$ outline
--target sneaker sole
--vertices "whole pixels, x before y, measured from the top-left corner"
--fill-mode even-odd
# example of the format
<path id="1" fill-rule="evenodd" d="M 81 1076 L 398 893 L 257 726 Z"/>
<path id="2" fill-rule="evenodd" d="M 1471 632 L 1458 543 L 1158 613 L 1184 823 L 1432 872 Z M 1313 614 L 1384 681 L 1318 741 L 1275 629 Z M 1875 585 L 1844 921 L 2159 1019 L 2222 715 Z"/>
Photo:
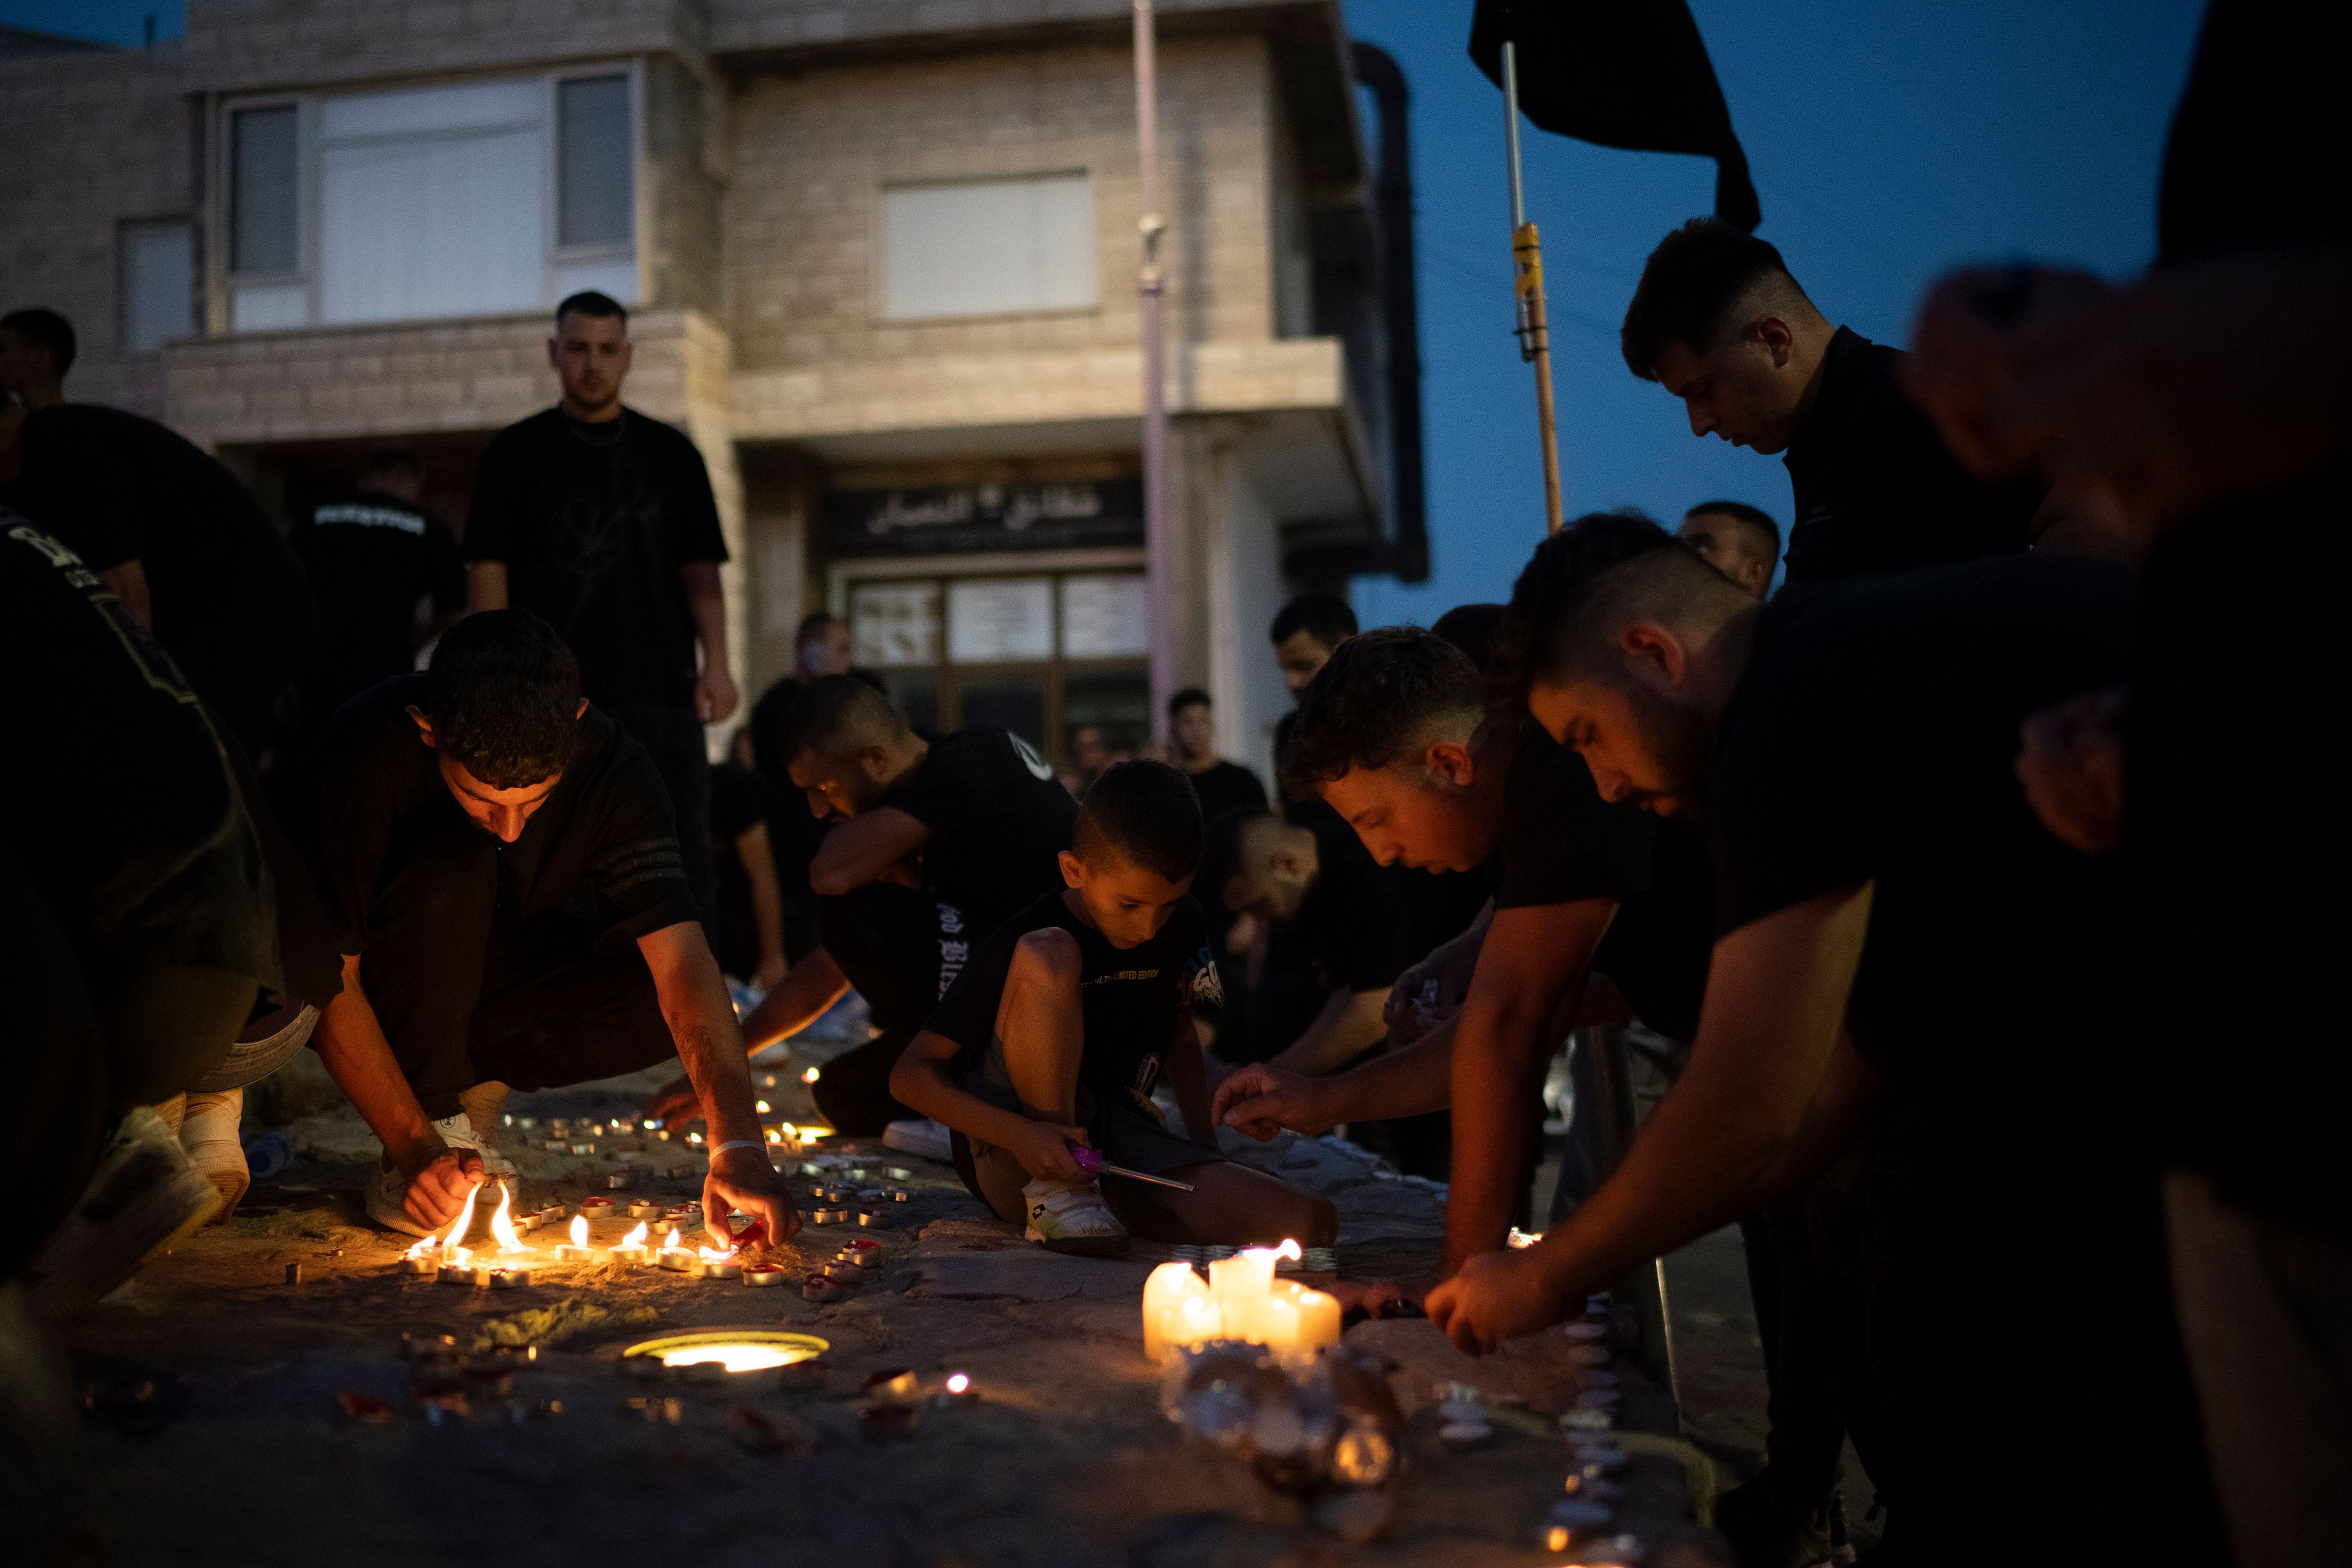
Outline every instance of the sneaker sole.
<path id="1" fill-rule="evenodd" d="M 159 1149 L 140 1149 L 84 1196 L 64 1226 L 52 1236 L 28 1268 L 27 1302 L 37 1315 L 54 1321 L 85 1310 L 135 1276 L 151 1258 L 187 1239 L 221 1208 L 221 1194 L 206 1178 Z"/>
<path id="2" fill-rule="evenodd" d="M 1085 1257 L 1117 1257 L 1128 1252 L 1132 1239 L 1126 1234 L 1097 1237 L 1047 1237 L 1033 1229 L 1027 1231 L 1024 1238 L 1058 1254 Z"/>

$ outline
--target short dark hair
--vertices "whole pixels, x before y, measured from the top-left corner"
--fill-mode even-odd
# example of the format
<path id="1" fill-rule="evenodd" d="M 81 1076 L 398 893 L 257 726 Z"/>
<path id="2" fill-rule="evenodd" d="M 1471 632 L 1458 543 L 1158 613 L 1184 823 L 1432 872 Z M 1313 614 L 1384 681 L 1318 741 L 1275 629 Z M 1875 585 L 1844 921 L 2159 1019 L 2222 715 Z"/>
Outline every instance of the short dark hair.
<path id="1" fill-rule="evenodd" d="M 1583 515 L 1539 544 L 1515 584 L 1499 637 L 1491 690 L 1497 705 L 1523 706 L 1530 679 L 1557 672 L 1563 637 L 1597 578 L 1620 563 L 1656 550 L 1674 549 L 1696 554 L 1645 514 L 1631 510 Z"/>
<path id="2" fill-rule="evenodd" d="M 412 451 L 400 447 L 386 447 L 371 455 L 361 475 L 362 480 L 373 479 L 404 479 L 421 483 L 425 475 L 423 464 Z"/>
<path id="3" fill-rule="evenodd" d="M 1171 719 L 1192 706 L 1213 706 L 1213 700 L 1205 689 L 1196 687 L 1187 687 L 1177 691 L 1170 698 L 1167 710 Z"/>
<path id="4" fill-rule="evenodd" d="M 69 321 L 58 312 L 43 307 L 26 307 L 0 317 L 0 329 L 17 333 L 33 344 L 48 351 L 56 374 L 62 378 L 69 370 L 77 356 L 77 336 Z"/>
<path id="5" fill-rule="evenodd" d="M 819 609 L 804 615 L 797 625 L 793 639 L 795 647 L 805 642 L 813 636 L 828 628 L 835 624 L 844 624 L 841 618 L 828 610 Z"/>
<path id="6" fill-rule="evenodd" d="M 1770 558 L 1777 561 L 1781 545 L 1781 534 L 1779 525 L 1769 514 L 1750 504 L 1731 500 L 1712 500 L 1700 503 L 1685 510 L 1685 518 L 1703 514 L 1716 514 L 1727 516 L 1761 533 L 1769 542 Z"/>
<path id="7" fill-rule="evenodd" d="M 1433 631 L 1412 626 L 1378 628 L 1349 639 L 1336 651 L 1302 693 L 1282 763 L 1283 793 L 1294 799 L 1310 799 L 1323 784 L 1359 768 L 1382 769 L 1420 752 L 1433 727 L 1448 724 L 1475 731 L 1483 712 L 1481 673 L 1468 656 Z"/>
<path id="8" fill-rule="evenodd" d="M 1694 217 L 1668 234 L 1649 256 L 1621 328 L 1621 349 L 1629 369 L 1641 380 L 1658 380 L 1657 363 L 1670 342 L 1679 342 L 1699 353 L 1713 348 L 1726 311 L 1760 280 L 1772 277 L 1790 278 L 1781 256 L 1774 246 L 1717 217 Z"/>
<path id="9" fill-rule="evenodd" d="M 1071 852 L 1092 869 L 1122 859 L 1173 883 L 1190 879 L 1201 865 L 1203 845 L 1203 826 L 1197 797 L 1188 778 L 1175 768 L 1157 761 L 1137 760 L 1116 763 L 1100 773 L 1085 793 L 1073 831 Z"/>
<path id="10" fill-rule="evenodd" d="M 593 319 L 618 319 L 625 329 L 627 319 L 626 309 L 606 293 L 597 290 L 583 290 L 566 297 L 557 307 L 554 319 L 559 331 L 563 319 L 567 314 L 579 313 Z"/>
<path id="11" fill-rule="evenodd" d="M 1259 822 L 1282 820 L 1269 807 L 1254 805 L 1233 808 L 1222 813 L 1206 824 L 1199 869 L 1194 884 L 1213 904 L 1222 908 L 1225 888 L 1239 868 L 1244 842 L 1251 828 Z"/>
<path id="12" fill-rule="evenodd" d="M 777 738 L 776 761 L 786 769 L 806 752 L 830 755 L 843 741 L 870 731 L 890 740 L 908 733 L 903 719 L 887 699 L 865 681 L 845 673 L 819 678 L 799 691 L 785 712 Z"/>
<path id="13" fill-rule="evenodd" d="M 581 691 L 580 668 L 571 649 L 549 623 L 527 610 L 509 608 L 478 613 L 457 622 L 438 641 L 426 675 L 425 701 L 437 751 L 494 789 L 523 788 L 562 772 L 576 744 Z"/>
<path id="14" fill-rule="evenodd" d="M 1438 618 L 1430 630 L 1459 649 L 1482 671 L 1489 666 L 1495 642 L 1507 608 L 1498 603 L 1475 603 L 1455 606 Z"/>
<path id="15" fill-rule="evenodd" d="M 1281 608 L 1271 626 L 1270 640 L 1276 645 L 1303 630 L 1327 648 L 1335 648 L 1358 633 L 1358 618 L 1345 601 L 1332 595 L 1309 594 L 1296 596 Z"/>

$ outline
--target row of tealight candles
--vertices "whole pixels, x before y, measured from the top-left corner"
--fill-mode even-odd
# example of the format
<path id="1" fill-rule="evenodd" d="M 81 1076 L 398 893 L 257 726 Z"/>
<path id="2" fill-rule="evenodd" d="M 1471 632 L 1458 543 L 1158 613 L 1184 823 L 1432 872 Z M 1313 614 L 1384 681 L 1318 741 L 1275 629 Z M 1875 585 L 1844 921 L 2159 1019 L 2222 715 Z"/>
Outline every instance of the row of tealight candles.
<path id="1" fill-rule="evenodd" d="M 511 1194 L 501 1181 L 499 1203 L 489 1222 L 495 1248 L 475 1249 L 461 1242 L 472 1226 L 479 1188 L 470 1191 L 458 1216 L 445 1234 L 425 1236 L 402 1256 L 401 1266 L 408 1273 L 435 1276 L 441 1283 L 487 1289 L 513 1289 L 531 1284 L 533 1268 L 541 1262 L 653 1267 L 708 1279 L 738 1279 L 756 1287 L 782 1284 L 790 1272 L 781 1265 L 746 1264 L 731 1250 L 686 1245 L 679 1226 L 699 1223 L 699 1205 L 684 1205 L 658 1249 L 650 1245 L 650 1222 L 642 1218 L 615 1246 L 599 1247 L 591 1243 L 589 1205 L 600 1205 L 602 1215 L 611 1215 L 613 1206 L 608 1200 L 589 1199 L 571 1220 L 568 1243 L 555 1245 L 542 1259 L 540 1250 L 523 1242 L 511 1215 Z"/>
<path id="2" fill-rule="evenodd" d="M 1143 1300 L 1143 1330 L 1146 1355 L 1155 1360 L 1217 1340 L 1244 1341 L 1278 1351 L 1314 1351 L 1339 1342 L 1342 1314 L 1338 1298 L 1276 1277 L 1277 1261 L 1302 1257 L 1298 1242 L 1287 1239 L 1279 1248 L 1253 1247 L 1209 1263 L 1205 1282 L 1189 1262 L 1170 1262 L 1157 1267 L 1146 1281 Z"/>

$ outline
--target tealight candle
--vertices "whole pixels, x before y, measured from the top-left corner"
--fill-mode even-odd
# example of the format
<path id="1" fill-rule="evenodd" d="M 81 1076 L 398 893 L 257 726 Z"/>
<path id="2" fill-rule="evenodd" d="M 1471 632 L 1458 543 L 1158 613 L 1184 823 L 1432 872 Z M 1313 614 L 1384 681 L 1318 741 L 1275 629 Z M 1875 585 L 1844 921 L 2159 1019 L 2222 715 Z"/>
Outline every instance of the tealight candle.
<path id="1" fill-rule="evenodd" d="M 782 1285 L 792 1277 L 790 1271 L 782 1264 L 770 1263 L 749 1265 L 741 1270 L 741 1279 L 744 1284 L 755 1288 L 772 1288 Z"/>
<path id="2" fill-rule="evenodd" d="M 723 1280 L 739 1279 L 742 1272 L 741 1264 L 730 1258 L 714 1258 L 705 1257 L 701 1259 L 700 1275 L 704 1279 Z"/>
<path id="3" fill-rule="evenodd" d="M 496 1268 L 489 1271 L 488 1284 L 491 1289 L 513 1289 L 528 1287 L 532 1283 L 531 1270 L 527 1265 Z"/>
<path id="4" fill-rule="evenodd" d="M 805 1300 L 815 1302 L 828 1302 L 837 1300 L 845 1293 L 846 1288 L 842 1281 L 831 1275 L 820 1271 L 809 1274 L 803 1280 L 801 1292 Z"/>
<path id="5" fill-rule="evenodd" d="M 588 1220 L 583 1215 L 572 1219 L 569 1232 L 570 1243 L 559 1245 L 552 1249 L 552 1260 L 558 1262 L 597 1263 L 606 1261 L 605 1250 L 590 1246 Z"/>
<path id="6" fill-rule="evenodd" d="M 591 1196 L 582 1200 L 578 1210 L 579 1216 L 593 1221 L 607 1219 L 612 1216 L 615 1205 L 610 1198 L 599 1196 Z"/>
<path id="7" fill-rule="evenodd" d="M 442 1264 L 437 1270 L 437 1281 L 442 1284 L 469 1287 L 487 1286 L 492 1271 L 487 1264 L 478 1268 L 469 1258 L 463 1261 L 454 1261 Z"/>
<path id="8" fill-rule="evenodd" d="M 979 1402 L 979 1394 L 968 1374 L 958 1372 L 950 1374 L 944 1381 L 940 1389 L 934 1396 L 934 1404 L 942 1407 L 965 1406 L 975 1405 Z"/>

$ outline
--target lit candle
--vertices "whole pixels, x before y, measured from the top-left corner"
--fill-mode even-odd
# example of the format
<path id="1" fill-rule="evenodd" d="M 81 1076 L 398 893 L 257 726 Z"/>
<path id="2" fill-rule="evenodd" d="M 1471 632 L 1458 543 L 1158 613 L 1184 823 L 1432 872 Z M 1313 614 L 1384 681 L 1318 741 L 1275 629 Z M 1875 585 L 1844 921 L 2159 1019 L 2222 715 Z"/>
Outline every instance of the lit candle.
<path id="1" fill-rule="evenodd" d="M 1311 1350 L 1338 1343 L 1340 1339 L 1342 1310 L 1337 1296 L 1323 1291 L 1302 1288 L 1297 1289 L 1295 1299 L 1297 1308 L 1300 1348 Z"/>
<path id="2" fill-rule="evenodd" d="M 610 1260 L 616 1265 L 649 1265 L 654 1261 L 652 1250 L 647 1244 L 648 1226 L 642 1220 L 625 1235 L 621 1243 L 610 1251 Z"/>
<path id="3" fill-rule="evenodd" d="M 588 1219 L 583 1215 L 575 1215 L 571 1222 L 569 1232 L 570 1241 L 568 1245 L 559 1245 L 553 1250 L 553 1260 L 559 1262 L 595 1263 L 606 1260 L 604 1251 L 590 1245 Z"/>
<path id="4" fill-rule="evenodd" d="M 402 1256 L 401 1264 L 403 1270 L 410 1274 L 427 1276 L 435 1274 L 439 1267 L 440 1244 L 437 1237 L 428 1235 L 418 1241 Z"/>
<path id="5" fill-rule="evenodd" d="M 685 1247 L 682 1244 L 677 1227 L 673 1226 L 665 1240 L 656 1260 L 663 1268 L 682 1272 L 699 1272 L 701 1260 L 695 1252 Z"/>
<path id="6" fill-rule="evenodd" d="M 1147 1357 L 1158 1362 L 1174 1346 L 1169 1337 L 1171 1331 L 1181 1332 L 1186 1323 L 1174 1310 L 1185 1301 L 1197 1300 L 1204 1303 L 1209 1300 L 1209 1288 L 1191 1266 L 1178 1261 L 1159 1265 L 1147 1279 L 1143 1295 L 1144 1346 Z"/>

